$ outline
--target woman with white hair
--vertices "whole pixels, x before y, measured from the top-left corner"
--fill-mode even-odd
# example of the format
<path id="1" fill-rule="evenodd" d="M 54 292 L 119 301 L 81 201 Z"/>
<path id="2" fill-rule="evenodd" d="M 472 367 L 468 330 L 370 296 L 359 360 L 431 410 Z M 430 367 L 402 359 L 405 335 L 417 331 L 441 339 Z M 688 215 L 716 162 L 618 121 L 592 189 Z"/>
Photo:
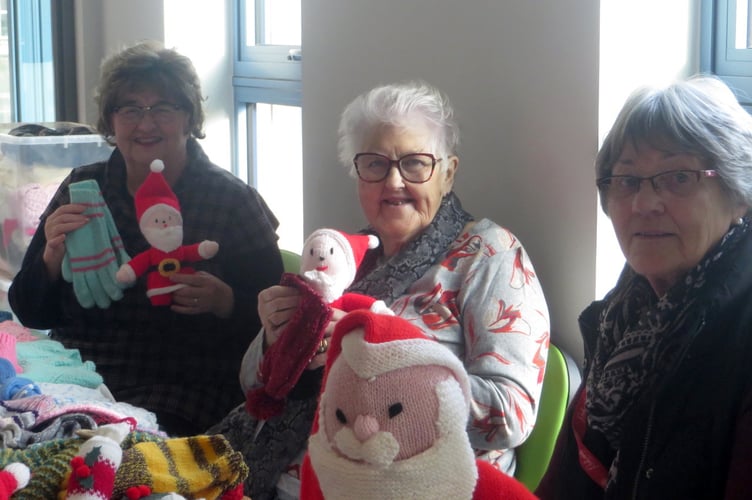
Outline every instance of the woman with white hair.
<path id="1" fill-rule="evenodd" d="M 641 89 L 629 97 L 596 158 L 596 181 L 604 211 L 610 217 L 627 263 L 614 289 L 583 311 L 580 320 L 586 355 L 584 380 L 562 429 L 551 464 L 537 492 L 542 499 L 688 498 L 752 498 L 752 371 L 748 368 L 752 357 L 752 238 L 749 215 L 752 204 L 752 118 L 739 104 L 727 85 L 712 77 L 698 77 L 660 89 Z"/>
<path id="2" fill-rule="evenodd" d="M 364 231 L 378 236 L 382 245 L 367 252 L 352 286 L 348 290 L 383 300 L 396 314 L 412 322 L 459 357 L 470 375 L 473 403 L 466 428 L 476 454 L 511 475 L 515 468 L 515 449 L 533 431 L 549 344 L 549 315 L 542 290 L 530 260 L 517 237 L 488 219 L 477 219 L 463 209 L 453 187 L 459 163 L 456 151 L 460 136 L 450 103 L 436 88 L 421 82 L 379 86 L 354 99 L 343 112 L 339 129 L 339 158 L 355 179 L 360 203 L 369 225 Z M 257 384 L 256 374 L 266 349 L 274 343 L 298 309 L 301 300 L 297 288 L 274 286 L 259 293 L 259 314 L 264 329 L 250 347 L 240 376 L 246 390 Z M 259 446 L 250 437 L 256 430 L 241 410 L 219 429 L 251 462 L 265 468 L 269 457 L 259 457 Z M 314 357 L 303 378 L 320 382 L 326 352 Z M 254 482 L 261 479 L 252 473 L 246 491 L 252 498 L 267 498 Z M 314 381 L 305 412 L 312 421 L 318 389 Z M 270 418 L 263 427 L 280 435 L 289 429 Z M 293 453 L 301 457 L 310 426 L 301 425 L 305 432 Z M 344 313 L 335 310 L 327 332 L 327 336 Z M 296 401 L 289 401 L 289 412 L 295 411 Z"/>

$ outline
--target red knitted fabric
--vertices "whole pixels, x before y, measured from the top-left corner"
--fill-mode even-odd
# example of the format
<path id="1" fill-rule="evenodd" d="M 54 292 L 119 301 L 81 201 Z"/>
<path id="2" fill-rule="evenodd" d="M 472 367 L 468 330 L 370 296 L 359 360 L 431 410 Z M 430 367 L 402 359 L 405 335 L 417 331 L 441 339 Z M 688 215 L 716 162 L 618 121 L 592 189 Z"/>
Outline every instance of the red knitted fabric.
<path id="1" fill-rule="evenodd" d="M 281 285 L 295 287 L 302 292 L 300 305 L 277 341 L 272 344 L 265 353 L 259 369 L 259 380 L 264 386 L 248 391 L 246 395 L 246 411 L 258 419 L 265 420 L 281 413 L 284 408 L 285 398 L 295 385 L 306 367 L 313 357 L 324 335 L 324 331 L 332 315 L 332 308 L 325 303 L 320 295 L 297 274 L 284 273 L 281 280 Z"/>

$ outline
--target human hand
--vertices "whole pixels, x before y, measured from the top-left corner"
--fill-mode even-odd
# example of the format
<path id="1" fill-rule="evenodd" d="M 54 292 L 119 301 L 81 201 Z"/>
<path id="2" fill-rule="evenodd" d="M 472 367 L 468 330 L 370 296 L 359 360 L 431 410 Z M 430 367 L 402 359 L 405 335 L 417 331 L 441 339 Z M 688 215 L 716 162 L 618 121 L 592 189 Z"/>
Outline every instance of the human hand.
<path id="1" fill-rule="evenodd" d="M 171 309 L 177 313 L 194 315 L 204 313 L 211 313 L 221 318 L 227 318 L 231 315 L 234 308 L 234 294 L 232 288 L 226 283 L 214 275 L 203 271 L 191 274 L 175 273 L 170 276 L 172 282 L 185 285 L 173 293 Z"/>
<path id="2" fill-rule="evenodd" d="M 345 311 L 336 308 L 332 308 L 332 315 L 328 324 L 325 330 L 324 336 L 320 344 L 319 349 L 306 368 L 306 369 L 311 370 L 325 365 L 330 340 L 337 323 L 346 315 Z"/>
<path id="3" fill-rule="evenodd" d="M 299 306 L 301 297 L 300 291 L 296 288 L 276 285 L 261 291 L 258 296 L 258 314 L 264 329 L 266 347 L 271 346 L 279 337 L 285 326 L 289 321 Z"/>
<path id="4" fill-rule="evenodd" d="M 66 252 L 65 241 L 67 234 L 86 225 L 89 221 L 89 218 L 83 214 L 87 206 L 80 204 L 66 204 L 59 207 L 48 216 L 44 225 L 44 232 L 46 240 L 46 245 L 42 257 L 48 272 L 49 278 L 53 281 L 57 280 L 60 276 L 62 263 Z"/>

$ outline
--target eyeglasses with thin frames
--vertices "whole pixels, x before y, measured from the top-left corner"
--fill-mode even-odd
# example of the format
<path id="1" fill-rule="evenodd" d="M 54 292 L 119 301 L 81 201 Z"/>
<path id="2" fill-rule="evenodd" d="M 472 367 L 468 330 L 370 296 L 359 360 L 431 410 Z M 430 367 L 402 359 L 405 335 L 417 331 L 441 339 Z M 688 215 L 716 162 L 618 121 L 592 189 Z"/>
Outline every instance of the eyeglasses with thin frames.
<path id="1" fill-rule="evenodd" d="M 718 177 L 717 171 L 712 169 L 704 170 L 692 170 L 682 169 L 662 172 L 651 176 L 644 177 L 629 175 L 613 175 L 600 178 L 596 182 L 598 188 L 602 195 L 612 199 L 622 199 L 638 194 L 643 181 L 649 181 L 656 193 L 660 194 L 666 192 L 678 197 L 687 197 L 693 195 L 697 190 L 700 180 L 707 177 Z"/>
<path id="2" fill-rule="evenodd" d="M 161 125 L 167 125 L 172 123 L 176 118 L 178 113 L 182 108 L 178 105 L 170 103 L 159 103 L 149 106 L 126 105 L 115 107 L 113 111 L 123 122 L 130 124 L 140 123 L 144 116 L 148 113 L 154 122 Z"/>
<path id="3" fill-rule="evenodd" d="M 403 180 L 412 183 L 424 183 L 431 179 L 436 163 L 442 160 L 429 153 L 414 153 L 405 155 L 395 160 L 383 155 L 375 153 L 358 153 L 353 160 L 359 178 L 365 182 L 374 183 L 380 182 L 387 178 L 392 166 L 396 166 Z"/>

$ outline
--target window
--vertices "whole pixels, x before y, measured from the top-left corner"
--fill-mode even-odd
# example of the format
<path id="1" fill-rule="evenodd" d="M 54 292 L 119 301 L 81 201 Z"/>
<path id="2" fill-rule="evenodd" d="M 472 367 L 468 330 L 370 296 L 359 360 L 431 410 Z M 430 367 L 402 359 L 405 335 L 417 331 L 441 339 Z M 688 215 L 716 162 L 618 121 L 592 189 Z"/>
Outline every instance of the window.
<path id="1" fill-rule="evenodd" d="M 752 112 L 752 0 L 702 0 L 701 9 L 701 47 L 700 68 L 702 72 L 715 74 L 725 81 L 734 91 L 742 105 Z"/>
<path id="2" fill-rule="evenodd" d="M 280 221 L 279 235 L 281 248 L 299 251 L 303 243 L 302 168 L 301 62 L 301 0 L 236 0 L 235 60 L 233 81 L 235 109 L 235 150 L 233 172 L 258 190 Z"/>
<path id="3" fill-rule="evenodd" d="M 75 68 L 74 51 L 70 50 L 74 38 L 73 27 L 73 0 L 0 0 L 0 122 L 49 122 L 59 120 L 76 121 Z"/>

